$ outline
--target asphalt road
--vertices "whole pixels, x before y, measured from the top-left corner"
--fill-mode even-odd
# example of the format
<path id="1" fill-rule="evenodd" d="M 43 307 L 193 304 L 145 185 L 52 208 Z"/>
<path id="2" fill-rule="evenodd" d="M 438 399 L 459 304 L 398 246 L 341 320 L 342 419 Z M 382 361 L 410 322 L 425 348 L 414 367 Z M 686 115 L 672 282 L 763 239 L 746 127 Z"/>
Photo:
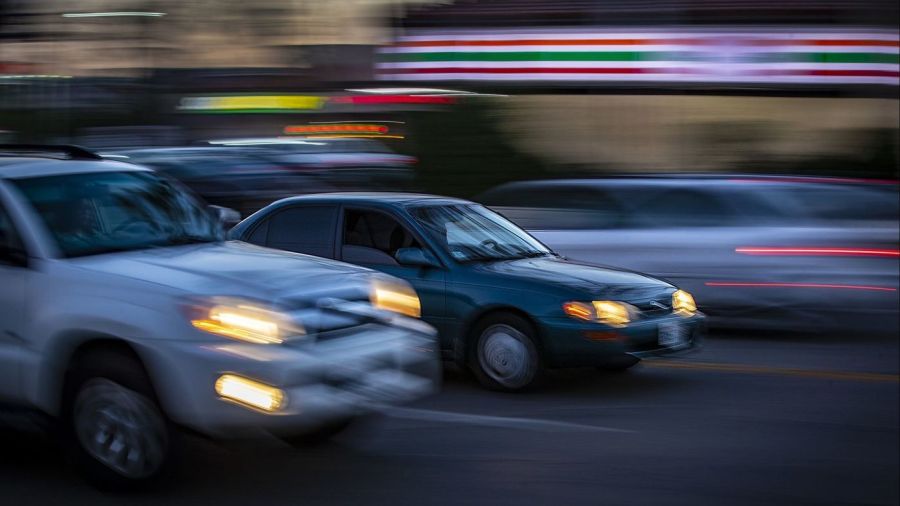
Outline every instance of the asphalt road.
<path id="1" fill-rule="evenodd" d="M 763 336 L 729 336 L 711 338 L 702 352 L 679 359 L 647 362 L 624 374 L 604 374 L 589 369 L 551 374 L 539 390 L 517 396 L 483 391 L 466 375 L 448 370 L 441 394 L 357 427 L 329 445 L 298 452 L 276 440 L 219 445 L 199 440 L 191 441 L 180 477 L 161 490 L 130 496 L 101 495 L 82 483 L 47 438 L 37 433 L 2 431 L 0 467 L 0 501 L 4 504 L 183 504 L 424 505 L 437 504 L 548 505 L 865 504 L 898 504 L 900 465 L 898 429 L 898 338 Z"/>

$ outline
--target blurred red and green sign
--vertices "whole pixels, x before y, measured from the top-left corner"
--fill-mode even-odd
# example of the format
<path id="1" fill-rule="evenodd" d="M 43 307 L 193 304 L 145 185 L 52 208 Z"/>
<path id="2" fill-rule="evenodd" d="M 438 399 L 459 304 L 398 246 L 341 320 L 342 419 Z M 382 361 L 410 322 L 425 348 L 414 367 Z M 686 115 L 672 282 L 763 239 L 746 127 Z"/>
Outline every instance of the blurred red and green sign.
<path id="1" fill-rule="evenodd" d="M 481 31 L 424 30 L 400 37 L 390 46 L 379 49 L 376 67 L 378 79 L 401 81 L 566 81 L 802 84 L 867 84 L 896 86 L 900 81 L 900 39 L 897 31 L 873 29 L 822 31 L 803 29 L 795 31 L 746 28 L 726 30 L 696 30 L 520 29 Z"/>

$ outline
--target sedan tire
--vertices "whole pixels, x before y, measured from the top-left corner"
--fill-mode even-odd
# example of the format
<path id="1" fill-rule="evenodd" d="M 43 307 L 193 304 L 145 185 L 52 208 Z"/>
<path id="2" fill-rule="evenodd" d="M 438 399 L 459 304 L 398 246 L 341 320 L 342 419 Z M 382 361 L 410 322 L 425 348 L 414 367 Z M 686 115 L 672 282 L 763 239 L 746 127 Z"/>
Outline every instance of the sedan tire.
<path id="1" fill-rule="evenodd" d="M 538 378 L 541 370 L 541 359 L 534 341 L 535 333 L 531 324 L 521 316 L 505 313 L 487 316 L 476 326 L 472 335 L 476 340 L 469 359 L 469 367 L 481 384 L 491 389 L 510 392 L 521 391 L 533 385 Z"/>

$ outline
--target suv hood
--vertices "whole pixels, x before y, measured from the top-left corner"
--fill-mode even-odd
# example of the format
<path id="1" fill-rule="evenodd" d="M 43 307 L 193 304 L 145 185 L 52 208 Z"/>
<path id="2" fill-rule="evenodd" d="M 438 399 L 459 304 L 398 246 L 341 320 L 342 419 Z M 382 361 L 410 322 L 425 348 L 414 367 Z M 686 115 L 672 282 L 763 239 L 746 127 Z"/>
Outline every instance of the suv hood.
<path id="1" fill-rule="evenodd" d="M 221 295 L 251 297 L 272 302 L 299 299 L 310 299 L 326 296 L 354 299 L 367 297 L 371 278 L 376 275 L 374 271 L 344 263 L 317 257 L 269 249 L 237 241 L 221 243 L 210 243 L 97 255 L 73 259 L 73 264 L 85 269 L 141 280 L 178 289 L 200 295 Z"/>
<path id="2" fill-rule="evenodd" d="M 640 273 L 565 259 L 557 257 L 541 257 L 537 258 L 504 261 L 482 264 L 479 268 L 499 275 L 540 282 L 586 291 L 595 296 L 625 301 L 656 297 L 662 292 L 674 292 L 674 286 L 661 280 Z"/>

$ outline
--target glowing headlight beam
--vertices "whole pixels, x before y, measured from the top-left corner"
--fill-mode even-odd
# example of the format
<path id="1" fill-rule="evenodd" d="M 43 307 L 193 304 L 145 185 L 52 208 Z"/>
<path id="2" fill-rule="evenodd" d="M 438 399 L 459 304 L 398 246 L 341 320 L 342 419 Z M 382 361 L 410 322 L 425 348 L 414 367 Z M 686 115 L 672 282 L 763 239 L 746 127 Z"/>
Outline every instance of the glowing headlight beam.
<path id="1" fill-rule="evenodd" d="M 693 296 L 689 293 L 683 290 L 676 290 L 672 296 L 672 304 L 673 312 L 686 316 L 694 315 L 697 311 L 697 307 Z"/>
<path id="2" fill-rule="evenodd" d="M 621 327 L 630 323 L 637 310 L 631 305 L 623 302 L 611 301 L 593 301 L 589 303 L 581 302 L 567 302 L 563 304 L 562 308 L 565 314 L 571 317 L 587 321 L 593 321 L 616 327 Z"/>
<path id="3" fill-rule="evenodd" d="M 371 294 L 371 304 L 377 308 L 394 312 L 416 318 L 421 317 L 421 305 L 418 297 L 414 290 L 403 285 L 395 285 L 384 283 L 374 283 Z"/>
<path id="4" fill-rule="evenodd" d="M 201 308 L 198 317 L 191 319 L 191 324 L 196 328 L 211 333 L 255 344 L 279 344 L 292 335 L 304 334 L 304 329 L 300 324 L 292 321 L 287 315 L 259 307 L 237 303 L 220 303 L 207 308 Z"/>

